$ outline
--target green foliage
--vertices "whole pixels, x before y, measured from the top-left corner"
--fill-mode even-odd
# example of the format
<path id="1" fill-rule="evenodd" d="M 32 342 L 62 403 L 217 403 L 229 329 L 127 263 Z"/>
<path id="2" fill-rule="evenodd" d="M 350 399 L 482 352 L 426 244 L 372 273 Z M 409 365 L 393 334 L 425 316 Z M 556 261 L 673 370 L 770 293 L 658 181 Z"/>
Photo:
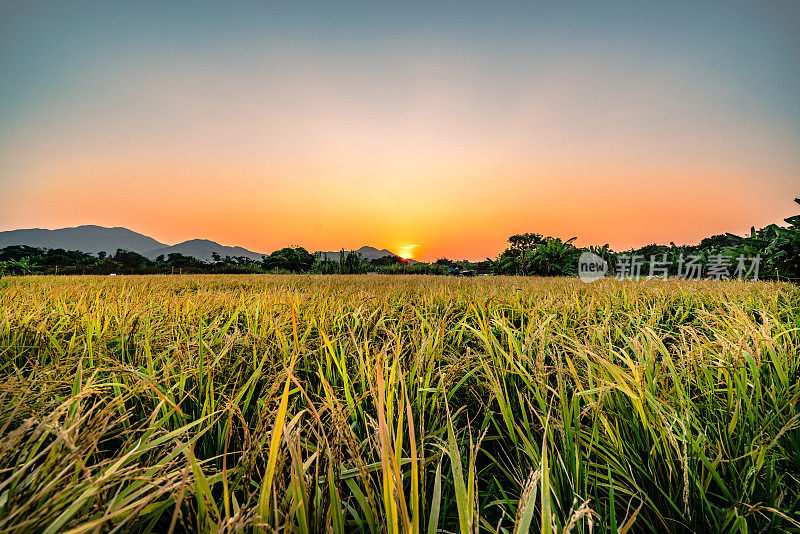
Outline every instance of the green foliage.
<path id="1" fill-rule="evenodd" d="M 7 273 L 13 275 L 26 275 L 35 272 L 37 265 L 30 260 L 27 256 L 16 260 L 5 260 L 0 267 L 3 273 Z"/>
<path id="2" fill-rule="evenodd" d="M 576 238 L 563 241 L 559 238 L 547 237 L 537 234 L 529 233 L 511 236 L 509 240 L 510 246 L 500 255 L 496 269 L 498 273 L 503 274 L 536 275 L 545 276 L 570 275 L 576 273 L 576 264 L 579 251 L 572 243 Z"/>
<path id="3" fill-rule="evenodd" d="M 339 274 L 362 274 L 367 272 L 368 266 L 367 262 L 364 261 L 361 254 L 356 251 L 346 251 L 342 249 L 339 256 Z"/>
<path id="4" fill-rule="evenodd" d="M 287 247 L 274 252 L 268 256 L 263 258 L 262 265 L 265 271 L 283 271 L 295 273 L 301 273 L 308 272 L 311 268 L 315 260 L 314 256 L 305 249 L 301 247 Z"/>
<path id="5" fill-rule="evenodd" d="M 753 228 L 748 237 L 729 236 L 733 243 L 725 249 L 731 256 L 746 255 L 752 256 L 758 254 L 762 256 L 764 263 L 762 270 L 764 278 L 785 279 L 800 282 L 800 214 L 784 219 L 790 226 L 782 227 L 774 224 L 757 231 Z M 800 204 L 800 199 L 795 199 L 796 204 Z"/>

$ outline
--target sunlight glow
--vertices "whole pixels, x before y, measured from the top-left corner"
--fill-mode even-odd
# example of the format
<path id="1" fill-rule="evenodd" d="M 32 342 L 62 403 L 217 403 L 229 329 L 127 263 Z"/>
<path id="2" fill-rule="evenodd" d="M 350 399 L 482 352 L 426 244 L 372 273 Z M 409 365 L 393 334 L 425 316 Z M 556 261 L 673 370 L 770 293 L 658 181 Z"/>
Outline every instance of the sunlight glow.
<path id="1" fill-rule="evenodd" d="M 415 244 L 413 245 L 406 245 L 400 248 L 398 255 L 404 259 L 413 259 L 414 255 L 414 249 L 420 246 Z"/>
<path id="2" fill-rule="evenodd" d="M 199 238 L 245 247 L 262 255 L 295 244 L 314 252 L 375 246 L 418 261 L 495 258 L 506 248 L 508 235 L 531 232 L 624 250 L 652 243 L 697 244 L 703 237 L 781 223 L 793 213 L 800 169 L 800 68 L 800 12 L 793 2 L 660 2 L 580 2 L 459 3 L 459 8 L 432 2 L 331 6 L 327 2 L 236 3 L 238 7 L 202 5 L 189 13 L 177 3 L 107 3 L 2 3 L 0 14 L 0 168 L 0 231 L 24 228 L 62 228 L 87 224 L 128 228 L 169 244 Z"/>

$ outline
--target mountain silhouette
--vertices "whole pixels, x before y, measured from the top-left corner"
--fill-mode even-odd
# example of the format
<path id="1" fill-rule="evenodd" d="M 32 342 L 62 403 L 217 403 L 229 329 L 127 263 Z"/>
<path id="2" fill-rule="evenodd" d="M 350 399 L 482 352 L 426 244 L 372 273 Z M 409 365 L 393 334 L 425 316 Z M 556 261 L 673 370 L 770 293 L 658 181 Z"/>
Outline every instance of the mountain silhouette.
<path id="1" fill-rule="evenodd" d="M 242 247 L 234 246 L 226 246 L 210 240 L 202 239 L 193 239 L 174 245 L 164 247 L 149 251 L 143 255 L 153 260 L 160 255 L 168 256 L 171 253 L 178 253 L 205 261 L 213 261 L 212 253 L 216 252 L 223 260 L 226 256 L 237 257 L 244 257 L 256 261 L 261 261 L 263 254 L 251 251 Z"/>
<path id="2" fill-rule="evenodd" d="M 24 245 L 41 248 L 75 250 L 95 254 L 102 251 L 112 255 L 118 248 L 142 254 L 155 249 L 166 247 L 167 245 L 147 236 L 122 227 L 109 228 L 95 225 L 85 225 L 76 227 L 51 230 L 35 228 L 31 229 L 23 229 L 0 232 L 0 248 L 15 245 Z"/>
<path id="3" fill-rule="evenodd" d="M 167 256 L 171 253 L 178 253 L 205 261 L 213 261 L 212 254 L 216 252 L 221 257 L 245 257 L 259 262 L 264 254 L 236 246 L 228 246 L 206 239 L 194 239 L 173 245 L 168 245 L 147 236 L 122 227 L 111 228 L 94 225 L 84 225 L 75 227 L 50 230 L 38 228 L 0 231 L 0 248 L 15 245 L 24 245 L 40 248 L 76 250 L 94 254 L 105 252 L 110 255 L 120 249 L 135 252 L 154 260 L 159 255 Z M 356 251 L 361 254 L 363 259 L 368 260 L 397 255 L 386 249 L 380 249 L 370 246 L 363 246 Z M 326 257 L 332 261 L 339 261 L 340 251 L 318 252 L 314 253 L 320 258 Z"/>

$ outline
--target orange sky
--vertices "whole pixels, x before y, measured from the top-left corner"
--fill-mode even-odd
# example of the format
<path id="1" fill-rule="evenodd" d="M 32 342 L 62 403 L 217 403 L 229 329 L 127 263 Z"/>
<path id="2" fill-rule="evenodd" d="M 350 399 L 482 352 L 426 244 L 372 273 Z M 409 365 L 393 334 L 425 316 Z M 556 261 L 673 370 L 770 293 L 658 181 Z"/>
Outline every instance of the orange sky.
<path id="1" fill-rule="evenodd" d="M 12 113 L 0 126 L 0 230 L 30 227 L 53 228 L 86 224 L 127 227 L 170 244 L 198 237 L 265 252 L 296 243 L 310 250 L 335 250 L 368 244 L 424 259 L 496 257 L 510 234 L 531 231 L 622 249 L 654 242 L 697 243 L 703 236 L 778 222 L 796 211 L 792 199 L 800 193 L 800 125 L 796 95 L 800 93 L 798 43 L 769 16 L 731 10 L 725 17 L 713 11 L 665 19 L 650 30 L 634 19 L 603 30 L 556 17 L 538 30 L 516 21 L 514 12 L 499 15 L 493 26 L 481 26 L 479 12 L 462 14 L 464 28 L 434 18 L 427 29 L 397 28 L 405 22 L 380 13 L 373 22 L 391 33 L 353 34 L 280 25 L 284 33 L 257 31 L 236 18 L 238 30 L 204 41 L 192 33 L 201 23 L 190 18 L 185 35 L 126 38 L 127 19 L 109 23 L 109 34 L 72 43 L 81 28 L 49 30 L 50 40 L 35 44 L 37 15 L 20 14 L 21 30 L 7 38 L 22 50 L 29 39 L 30 58 L 0 54 L 0 66 L 19 75 L 0 87 Z"/>

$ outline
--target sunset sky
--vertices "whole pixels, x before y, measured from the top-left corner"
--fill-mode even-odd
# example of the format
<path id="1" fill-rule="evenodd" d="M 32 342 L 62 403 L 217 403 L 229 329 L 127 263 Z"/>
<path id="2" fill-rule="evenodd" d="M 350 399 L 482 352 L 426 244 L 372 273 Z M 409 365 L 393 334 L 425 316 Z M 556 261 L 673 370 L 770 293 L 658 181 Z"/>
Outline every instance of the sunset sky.
<path id="1" fill-rule="evenodd" d="M 404 2 L 226 3 L 0 2 L 0 230 L 82 225 L 124 226 L 170 244 L 198 237 L 265 252 L 297 243 L 313 251 L 373 245 L 427 260 L 496 257 L 510 234 L 531 231 L 621 249 L 653 242 L 697 243 L 703 236 L 778 222 L 797 211 L 792 199 L 800 194 L 800 2 L 716 2 Z"/>

